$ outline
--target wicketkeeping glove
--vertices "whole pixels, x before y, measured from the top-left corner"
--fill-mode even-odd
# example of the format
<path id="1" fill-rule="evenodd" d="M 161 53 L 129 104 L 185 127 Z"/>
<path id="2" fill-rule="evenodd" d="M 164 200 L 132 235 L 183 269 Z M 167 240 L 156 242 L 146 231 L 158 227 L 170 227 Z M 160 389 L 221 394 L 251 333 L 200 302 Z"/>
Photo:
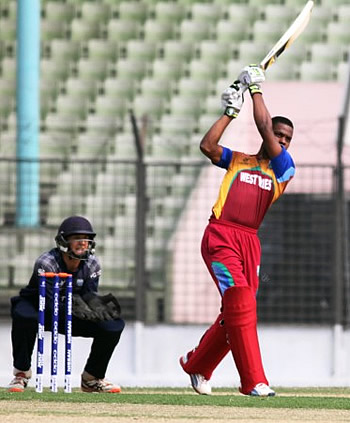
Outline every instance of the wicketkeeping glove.
<path id="1" fill-rule="evenodd" d="M 244 99 L 244 92 L 247 87 L 242 86 L 239 81 L 235 81 L 232 85 L 223 92 L 221 96 L 221 103 L 224 110 L 224 114 L 230 117 L 235 118 L 237 117 L 243 105 Z"/>
<path id="2" fill-rule="evenodd" d="M 86 320 L 97 321 L 98 319 L 96 312 L 91 309 L 79 294 L 74 294 L 72 298 L 72 315 L 82 320 Z"/>
<path id="3" fill-rule="evenodd" d="M 120 317 L 121 312 L 121 308 L 119 303 L 117 299 L 114 295 L 110 293 L 106 295 L 102 296 L 92 292 L 84 295 L 83 298 L 86 303 L 91 310 L 96 313 L 98 320 L 114 320 Z"/>

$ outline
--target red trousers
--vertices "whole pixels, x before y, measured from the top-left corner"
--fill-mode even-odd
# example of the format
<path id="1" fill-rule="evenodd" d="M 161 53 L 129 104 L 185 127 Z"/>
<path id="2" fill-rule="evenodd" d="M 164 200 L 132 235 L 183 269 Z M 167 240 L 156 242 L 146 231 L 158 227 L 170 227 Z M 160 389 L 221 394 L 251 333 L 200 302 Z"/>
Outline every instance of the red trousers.
<path id="1" fill-rule="evenodd" d="M 268 383 L 263 368 L 257 334 L 256 302 L 255 298 L 259 282 L 259 270 L 261 250 L 260 243 L 255 230 L 232 224 L 223 224 L 215 221 L 209 223 L 205 231 L 202 242 L 202 256 L 222 298 L 222 311 L 214 323 L 205 333 L 196 349 L 188 355 L 188 361 L 183 367 L 187 373 L 199 373 L 209 380 L 213 371 L 226 354 L 231 350 L 241 381 L 241 392 L 247 394 L 259 383 Z"/>

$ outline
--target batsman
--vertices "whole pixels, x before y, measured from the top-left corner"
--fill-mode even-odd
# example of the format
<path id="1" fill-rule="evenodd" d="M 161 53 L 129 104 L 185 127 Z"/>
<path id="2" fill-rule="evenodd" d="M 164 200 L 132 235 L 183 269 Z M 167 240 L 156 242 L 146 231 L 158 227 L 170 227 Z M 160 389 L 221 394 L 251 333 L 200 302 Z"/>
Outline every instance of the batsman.
<path id="1" fill-rule="evenodd" d="M 7 388 L 12 392 L 24 392 L 32 375 L 31 362 L 38 326 L 38 299 L 39 275 L 43 273 L 67 273 L 72 274 L 73 284 L 72 335 L 93 339 L 89 356 L 81 376 L 81 390 L 85 392 L 97 392 L 120 393 L 121 387 L 105 379 L 105 375 L 109 362 L 118 343 L 125 324 L 120 316 L 121 310 L 118 300 L 111 294 L 102 296 L 98 294 L 98 288 L 101 271 L 100 263 L 95 255 L 95 233 L 91 224 L 87 219 L 81 216 L 70 216 L 62 222 L 55 237 L 56 247 L 44 253 L 35 261 L 33 273 L 27 286 L 20 291 L 19 295 L 11 298 L 12 331 L 11 331 L 14 377 Z M 48 279 L 46 291 L 45 324 L 45 330 L 50 330 L 52 322 L 52 280 Z M 65 316 L 65 284 L 63 280 L 60 287 L 59 320 L 58 329 L 60 334 L 64 334 Z"/>
<path id="2" fill-rule="evenodd" d="M 237 79 L 222 95 L 223 114 L 212 126 L 200 142 L 200 149 L 215 165 L 226 170 L 221 186 L 202 240 L 201 250 L 203 258 L 221 296 L 221 310 L 216 320 L 204 334 L 197 347 L 180 358 L 180 363 L 184 371 L 189 375 L 193 389 L 200 394 L 211 394 L 210 380 L 214 370 L 230 350 L 240 376 L 240 392 L 245 395 L 260 396 L 274 396 L 275 392 L 270 387 L 264 372 L 257 332 L 256 294 L 258 289 L 261 248 L 257 232 L 269 207 L 281 196 L 295 172 L 295 165 L 288 151 L 294 130 L 292 122 L 287 117 L 277 116 L 272 118 L 265 104 L 260 84 L 265 80 L 264 71 L 258 66 L 252 65 L 244 68 Z M 253 117 L 262 141 L 259 151 L 253 156 L 232 150 L 219 144 L 220 139 L 225 129 L 238 115 L 242 107 L 246 90 L 249 92 L 253 106 Z"/>

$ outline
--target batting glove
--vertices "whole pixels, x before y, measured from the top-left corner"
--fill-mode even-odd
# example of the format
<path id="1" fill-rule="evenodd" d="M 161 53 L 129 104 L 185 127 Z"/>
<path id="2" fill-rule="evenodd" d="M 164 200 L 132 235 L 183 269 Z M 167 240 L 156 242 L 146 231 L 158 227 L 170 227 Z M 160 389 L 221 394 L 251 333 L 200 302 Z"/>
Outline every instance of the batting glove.
<path id="1" fill-rule="evenodd" d="M 259 84 L 251 84 L 248 88 L 251 95 L 252 97 L 255 94 L 262 94 L 262 92 L 261 88 Z"/>
<path id="2" fill-rule="evenodd" d="M 244 67 L 240 74 L 239 73 L 238 79 L 241 84 L 247 87 L 254 84 L 259 84 L 265 81 L 265 75 L 263 69 L 256 65 L 250 65 L 245 67 Z"/>
<path id="3" fill-rule="evenodd" d="M 224 110 L 224 114 L 230 117 L 235 118 L 237 117 L 243 105 L 244 99 L 244 92 L 246 89 L 246 87 L 240 86 L 239 81 L 235 81 L 232 85 L 223 92 L 221 96 L 221 103 Z"/>

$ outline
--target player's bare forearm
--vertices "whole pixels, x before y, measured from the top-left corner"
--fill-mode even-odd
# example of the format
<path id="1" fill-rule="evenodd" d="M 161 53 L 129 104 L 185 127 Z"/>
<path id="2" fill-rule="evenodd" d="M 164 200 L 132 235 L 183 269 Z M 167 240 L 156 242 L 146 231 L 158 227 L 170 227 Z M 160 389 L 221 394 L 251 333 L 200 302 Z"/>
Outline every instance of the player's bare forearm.
<path id="1" fill-rule="evenodd" d="M 232 120 L 232 118 L 225 115 L 223 115 L 215 122 L 204 136 L 200 144 L 200 148 L 203 154 L 207 156 L 212 162 L 216 163 L 220 161 L 222 153 L 222 147 L 218 144 L 221 137 L 224 131 L 229 124 Z"/>
<path id="2" fill-rule="evenodd" d="M 276 138 L 273 131 L 272 121 L 271 116 L 266 106 L 262 94 L 255 94 L 252 96 L 253 102 L 253 112 L 255 123 L 260 134 L 263 140 L 263 144 L 265 149 L 267 153 L 271 159 L 279 155 L 281 151 L 281 147 Z"/>

